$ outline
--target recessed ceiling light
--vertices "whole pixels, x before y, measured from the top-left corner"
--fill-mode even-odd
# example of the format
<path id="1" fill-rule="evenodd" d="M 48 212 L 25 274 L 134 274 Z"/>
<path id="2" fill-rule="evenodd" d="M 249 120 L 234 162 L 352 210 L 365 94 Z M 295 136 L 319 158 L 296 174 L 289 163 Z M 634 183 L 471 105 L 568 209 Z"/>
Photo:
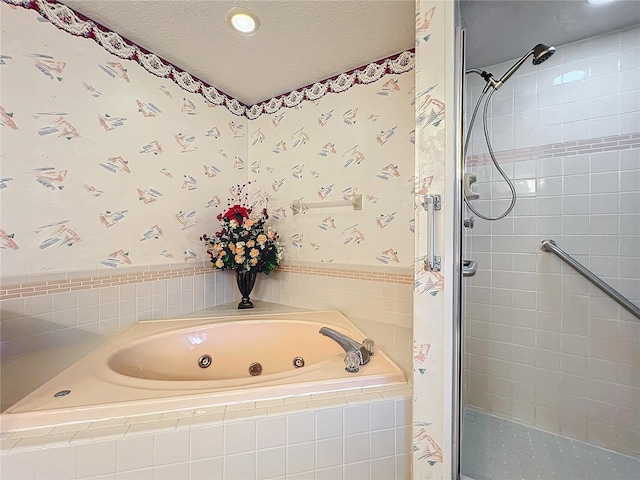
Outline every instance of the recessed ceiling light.
<path id="1" fill-rule="evenodd" d="M 615 0 L 586 0 L 587 2 L 588 3 L 594 5 L 602 5 L 614 2 Z"/>
<path id="2" fill-rule="evenodd" d="M 233 7 L 226 13 L 226 21 L 237 31 L 245 35 L 252 35 L 257 31 L 260 25 L 259 21 L 256 15 L 245 8 L 237 7 Z"/>

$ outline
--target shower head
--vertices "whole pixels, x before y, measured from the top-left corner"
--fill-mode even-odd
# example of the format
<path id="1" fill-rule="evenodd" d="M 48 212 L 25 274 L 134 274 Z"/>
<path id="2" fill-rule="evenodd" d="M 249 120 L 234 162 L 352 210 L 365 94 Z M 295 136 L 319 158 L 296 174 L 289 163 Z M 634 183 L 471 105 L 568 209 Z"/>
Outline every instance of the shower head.
<path id="1" fill-rule="evenodd" d="M 497 82 L 494 80 L 490 81 L 487 85 L 492 87 L 496 90 L 502 86 L 522 65 L 529 56 L 533 55 L 533 64 L 538 65 L 548 59 L 556 50 L 554 47 L 542 44 L 538 44 L 528 52 L 511 67 Z"/>
<path id="2" fill-rule="evenodd" d="M 534 50 L 533 57 L 533 64 L 538 65 L 542 63 L 548 59 L 556 51 L 555 47 L 542 44 L 539 44 L 534 47 L 533 52 Z"/>

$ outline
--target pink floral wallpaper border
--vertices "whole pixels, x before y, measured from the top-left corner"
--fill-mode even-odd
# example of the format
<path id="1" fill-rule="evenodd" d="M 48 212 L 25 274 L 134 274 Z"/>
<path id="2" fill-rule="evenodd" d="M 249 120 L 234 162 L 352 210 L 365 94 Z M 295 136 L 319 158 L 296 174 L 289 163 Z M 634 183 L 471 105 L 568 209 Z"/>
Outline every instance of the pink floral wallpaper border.
<path id="1" fill-rule="evenodd" d="M 408 50 L 279 96 L 259 103 L 249 107 L 221 91 L 175 66 L 163 59 L 55 0 L 1 0 L 8 4 L 35 10 L 55 26 L 71 34 L 92 39 L 110 53 L 124 59 L 135 61 L 148 71 L 158 77 L 171 79 L 184 90 L 201 95 L 210 103 L 227 108 L 231 113 L 253 120 L 265 113 L 272 114 L 284 107 L 292 108 L 304 101 L 316 101 L 328 93 L 342 93 L 356 84 L 368 84 L 378 80 L 387 74 L 398 74 L 410 71 L 414 68 L 415 60 L 414 49 Z"/>

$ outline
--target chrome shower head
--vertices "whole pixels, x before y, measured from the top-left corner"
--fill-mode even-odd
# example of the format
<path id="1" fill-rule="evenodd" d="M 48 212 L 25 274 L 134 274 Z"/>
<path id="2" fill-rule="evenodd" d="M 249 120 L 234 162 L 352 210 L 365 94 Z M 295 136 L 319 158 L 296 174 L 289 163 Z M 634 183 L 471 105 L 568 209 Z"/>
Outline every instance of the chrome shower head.
<path id="1" fill-rule="evenodd" d="M 556 51 L 555 47 L 542 44 L 539 44 L 534 47 L 533 52 L 533 64 L 538 65 L 542 63 L 548 59 Z"/>
<path id="2" fill-rule="evenodd" d="M 538 65 L 548 59 L 556 50 L 554 47 L 542 44 L 538 44 L 528 52 L 511 67 L 497 82 L 492 79 L 488 82 L 487 87 L 492 87 L 496 90 L 502 86 L 522 65 L 529 56 L 533 54 L 533 64 Z"/>

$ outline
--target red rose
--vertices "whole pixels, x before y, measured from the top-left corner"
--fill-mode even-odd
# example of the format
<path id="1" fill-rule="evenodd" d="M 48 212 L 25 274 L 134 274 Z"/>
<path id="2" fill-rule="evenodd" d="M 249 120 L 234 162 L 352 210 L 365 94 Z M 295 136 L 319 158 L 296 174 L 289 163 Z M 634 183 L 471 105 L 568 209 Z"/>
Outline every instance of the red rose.
<path id="1" fill-rule="evenodd" d="M 244 218 L 249 218 L 249 213 L 246 208 L 239 205 L 234 205 L 224 214 L 223 218 L 230 220 L 235 219 L 239 225 L 242 225 Z"/>

